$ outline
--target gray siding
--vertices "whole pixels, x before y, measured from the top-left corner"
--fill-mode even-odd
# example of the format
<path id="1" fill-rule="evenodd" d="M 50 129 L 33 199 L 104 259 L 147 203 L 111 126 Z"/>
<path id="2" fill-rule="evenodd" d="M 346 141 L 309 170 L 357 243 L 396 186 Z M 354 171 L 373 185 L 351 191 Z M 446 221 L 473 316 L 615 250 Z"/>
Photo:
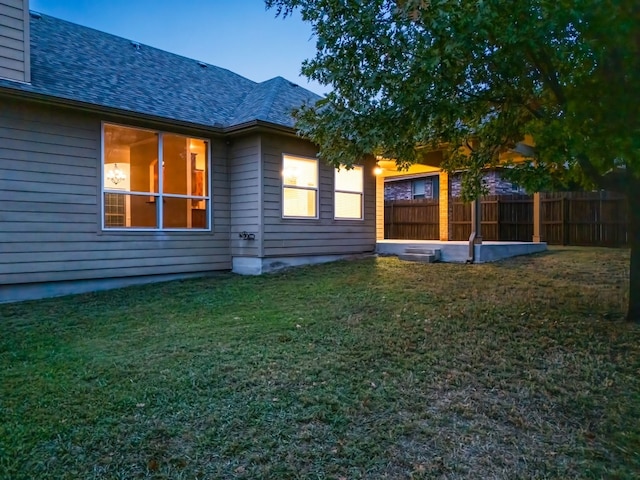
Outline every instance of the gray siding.
<path id="1" fill-rule="evenodd" d="M 329 255 L 355 254 L 374 251 L 376 242 L 375 221 L 375 178 L 372 173 L 373 161 L 366 161 L 364 171 L 364 220 L 334 220 L 334 169 L 320 160 L 319 197 L 319 219 L 282 219 L 282 183 L 281 174 L 283 153 L 311 157 L 315 157 L 317 149 L 308 142 L 290 137 L 264 135 L 262 139 L 262 154 L 264 177 L 263 196 L 263 248 L 265 257 Z"/>
<path id="2" fill-rule="evenodd" d="M 261 210 L 260 206 L 261 192 L 261 170 L 259 161 L 261 148 L 259 135 L 253 135 L 233 139 L 229 149 L 229 173 L 231 224 L 231 232 L 230 239 L 232 256 L 247 256 L 258 257 L 262 255 L 261 243 L 262 239 L 261 230 Z M 243 231 L 254 235 L 256 239 L 250 240 L 242 239 L 238 236 Z"/>
<path id="3" fill-rule="evenodd" d="M 213 232 L 129 232 L 101 231 L 100 187 L 99 183 L 101 118 L 94 115 L 14 101 L 2 97 L 0 113 L 0 285 L 137 276 L 201 272 L 230 269 L 229 236 L 229 214 L 226 154 L 224 142 L 212 141 L 212 182 Z"/>
<path id="4" fill-rule="evenodd" d="M 0 77 L 25 82 L 30 82 L 30 64 L 28 0 L 0 0 Z"/>

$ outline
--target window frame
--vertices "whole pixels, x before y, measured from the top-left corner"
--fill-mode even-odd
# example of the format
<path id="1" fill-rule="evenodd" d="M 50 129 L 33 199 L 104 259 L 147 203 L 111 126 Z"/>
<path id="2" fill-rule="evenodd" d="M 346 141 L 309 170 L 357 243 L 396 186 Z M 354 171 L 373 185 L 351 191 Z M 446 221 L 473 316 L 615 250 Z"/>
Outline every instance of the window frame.
<path id="1" fill-rule="evenodd" d="M 353 165 L 353 169 L 358 168 L 362 176 L 362 187 L 361 191 L 337 189 L 336 177 L 342 169 L 347 169 L 343 166 L 340 170 L 334 167 L 334 192 L 333 197 L 334 203 L 333 207 L 334 213 L 334 220 L 339 221 L 364 221 L 364 200 L 365 178 L 364 174 L 365 170 L 364 165 L 358 164 Z M 336 214 L 336 193 L 359 194 L 360 198 L 360 217 L 338 217 Z"/>
<path id="2" fill-rule="evenodd" d="M 98 176 L 100 184 L 100 199 L 101 231 L 105 233 L 112 232 L 181 232 L 198 233 L 211 232 L 213 228 L 212 220 L 213 216 L 212 193 L 211 139 L 132 125 L 106 121 L 102 121 L 100 136 L 100 172 Z M 166 134 L 202 141 L 206 145 L 207 187 L 207 195 L 203 196 L 176 194 L 164 194 L 163 189 L 163 168 L 158 167 L 158 192 L 125 191 L 105 188 L 105 129 L 106 125 L 134 129 L 154 133 L 157 137 L 157 159 L 158 165 L 162 165 L 164 160 L 163 137 Z M 154 197 L 153 202 L 156 206 L 156 219 L 157 227 L 110 227 L 105 225 L 105 194 Z M 190 200 L 204 200 L 206 207 L 205 221 L 206 228 L 165 228 L 163 224 L 164 214 L 163 198 L 178 198 Z"/>
<path id="3" fill-rule="evenodd" d="M 319 219 L 319 213 L 320 207 L 319 203 L 320 193 L 320 171 L 319 160 L 318 158 L 286 153 L 282 152 L 282 164 L 281 177 L 281 218 L 284 220 L 315 220 Z M 311 161 L 315 162 L 316 176 L 316 186 L 314 187 L 291 185 L 285 183 L 285 157 L 307 161 Z M 292 189 L 308 191 L 315 191 L 315 216 L 295 216 L 285 215 L 285 189 Z"/>

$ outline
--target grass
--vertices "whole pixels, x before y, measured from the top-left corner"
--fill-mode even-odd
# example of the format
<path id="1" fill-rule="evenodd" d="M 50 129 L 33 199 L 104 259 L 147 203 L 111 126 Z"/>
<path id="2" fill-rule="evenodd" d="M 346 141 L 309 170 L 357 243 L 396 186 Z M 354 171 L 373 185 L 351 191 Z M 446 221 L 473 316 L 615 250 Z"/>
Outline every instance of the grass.
<path id="1" fill-rule="evenodd" d="M 636 478 L 640 473 L 640 327 L 622 322 L 627 293 L 628 251 L 620 250 L 565 248 L 534 256 L 481 265 L 403 263 L 394 258 L 379 258 L 302 268 L 260 277 L 231 276 L 167 283 L 57 299 L 0 306 L 0 479 L 37 479 L 369 478 Z"/>

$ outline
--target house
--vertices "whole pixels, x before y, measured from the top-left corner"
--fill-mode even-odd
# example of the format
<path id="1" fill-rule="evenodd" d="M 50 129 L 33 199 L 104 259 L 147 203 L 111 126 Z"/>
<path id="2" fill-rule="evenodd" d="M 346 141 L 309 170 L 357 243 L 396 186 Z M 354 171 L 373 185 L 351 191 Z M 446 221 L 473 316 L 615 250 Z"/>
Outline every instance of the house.
<path id="1" fill-rule="evenodd" d="M 316 146 L 296 136 L 291 112 L 300 105 L 317 101 L 318 96 L 280 77 L 259 84 L 221 68 L 28 10 L 28 0 L 0 0 L 0 301 L 16 301 L 231 270 L 241 274 L 258 274 L 289 266 L 329 261 L 376 250 L 376 184 L 373 159 L 363 159 L 354 170 L 336 169 L 318 160 Z"/>

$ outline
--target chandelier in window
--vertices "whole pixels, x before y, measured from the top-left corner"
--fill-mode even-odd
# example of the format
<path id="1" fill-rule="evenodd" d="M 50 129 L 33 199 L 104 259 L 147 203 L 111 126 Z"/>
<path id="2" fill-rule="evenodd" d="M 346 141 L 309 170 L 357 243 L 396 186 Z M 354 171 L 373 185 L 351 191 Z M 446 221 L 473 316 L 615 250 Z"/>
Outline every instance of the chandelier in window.
<path id="1" fill-rule="evenodd" d="M 126 174 L 122 170 L 118 168 L 117 162 L 112 169 L 107 172 L 106 177 L 109 181 L 115 185 L 119 185 L 118 184 L 126 179 Z"/>

